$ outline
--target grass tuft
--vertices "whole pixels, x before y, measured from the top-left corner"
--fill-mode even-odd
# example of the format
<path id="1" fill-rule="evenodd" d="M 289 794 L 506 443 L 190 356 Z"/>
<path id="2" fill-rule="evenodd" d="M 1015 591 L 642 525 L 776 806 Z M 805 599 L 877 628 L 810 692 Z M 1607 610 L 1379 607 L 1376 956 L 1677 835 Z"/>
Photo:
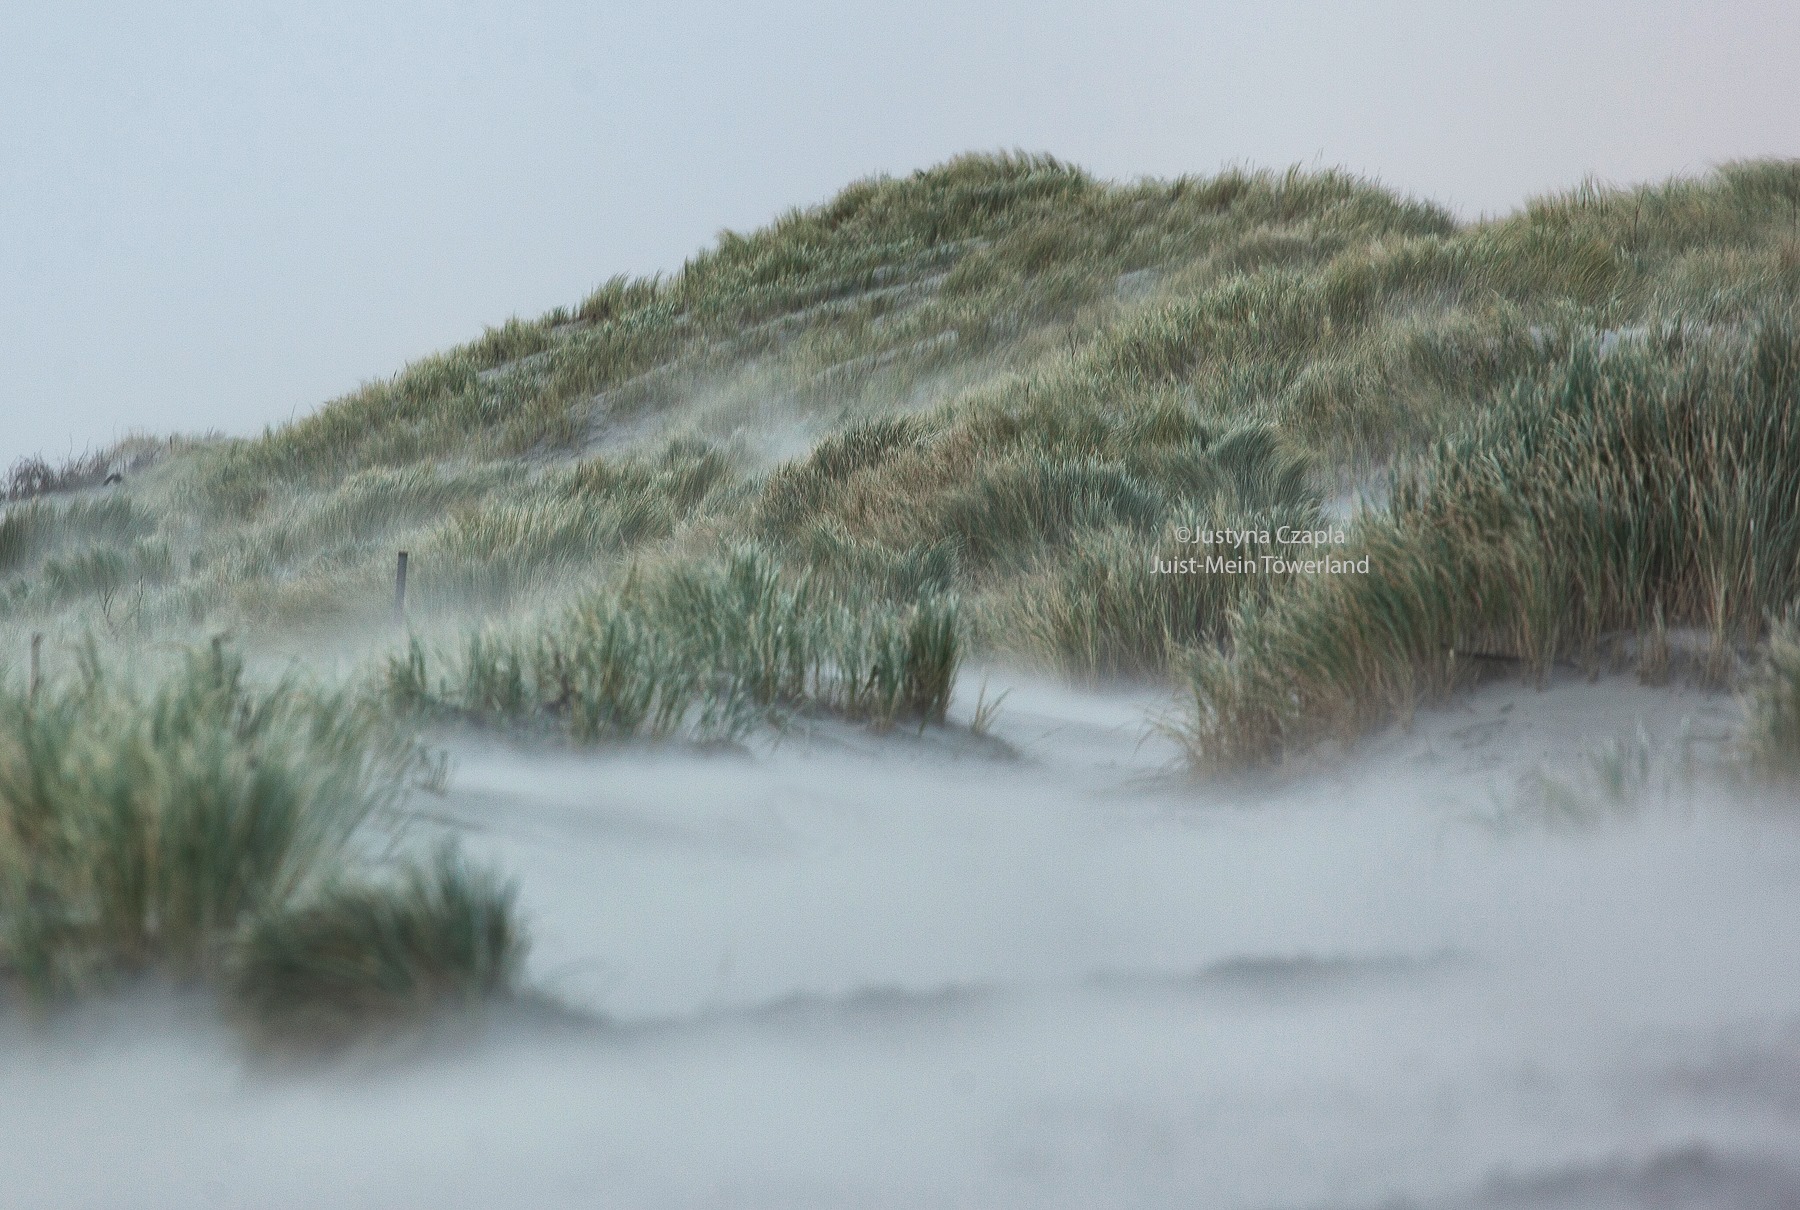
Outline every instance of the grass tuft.
<path id="1" fill-rule="evenodd" d="M 252 1035 L 267 1047 L 315 1049 L 340 1046 L 366 1036 L 416 1026 L 444 1014 L 478 1009 L 510 998 L 521 972 L 527 944 L 516 905 L 516 888 L 488 871 L 472 867 L 449 846 L 428 863 L 415 864 L 377 883 L 329 887 L 301 903 L 257 916 L 238 939 L 227 981 L 231 1004 Z"/>
<path id="2" fill-rule="evenodd" d="M 0 967 L 9 990 L 40 1006 L 141 975 L 226 986 L 252 1013 L 277 1012 L 288 985 L 257 983 L 283 970 L 269 960 L 279 922 L 317 919 L 305 913 L 350 901 L 408 923 L 405 951 L 419 972 L 434 964 L 439 983 L 489 987 L 515 973 L 518 942 L 509 940 L 503 955 L 458 943 L 456 932 L 487 899 L 486 884 L 450 864 L 393 879 L 369 862 L 366 833 L 425 769 L 418 749 L 361 699 L 307 689 L 292 681 L 261 689 L 245 681 L 241 660 L 221 645 L 184 655 L 177 668 L 160 677 L 108 669 L 90 643 L 75 676 L 45 685 L 35 696 L 0 695 Z M 367 1006 L 386 1014 L 391 953 L 369 940 Z M 506 937 L 517 931 L 507 906 Z"/>
<path id="3" fill-rule="evenodd" d="M 386 698 L 403 708 L 441 717 L 559 731 L 577 743 L 683 738 L 700 742 L 736 740 L 757 724 L 797 711 L 822 711 L 885 726 L 904 719 L 942 722 L 961 657 L 959 612 L 954 599 L 932 595 L 906 605 L 842 601 L 821 590 L 808 573 L 790 575 L 770 555 L 748 546 L 720 563 L 679 566 L 581 601 L 550 627 L 521 634 L 490 627 L 469 633 L 461 653 L 434 654 L 418 639 L 389 660 L 384 679 Z"/>

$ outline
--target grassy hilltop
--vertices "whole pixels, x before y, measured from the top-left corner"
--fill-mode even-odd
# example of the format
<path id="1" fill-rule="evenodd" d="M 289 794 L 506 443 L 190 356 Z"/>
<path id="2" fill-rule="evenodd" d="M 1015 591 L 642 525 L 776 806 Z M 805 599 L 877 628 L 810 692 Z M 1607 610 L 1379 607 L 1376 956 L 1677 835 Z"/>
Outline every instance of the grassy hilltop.
<path id="1" fill-rule="evenodd" d="M 1042 156 L 965 156 L 910 177 L 867 180 L 751 234 L 726 233 L 670 277 L 609 281 L 576 305 L 499 326 L 254 439 L 137 439 L 63 467 L 15 467 L 0 528 L 0 639 L 13 657 L 4 708 L 23 721 L 0 740 L 0 863 L 13 896 L 3 963 L 47 988 L 109 963 L 212 970 L 266 1021 L 288 1002 L 267 989 L 328 986 L 327 1009 L 358 1002 L 357 979 L 316 958 L 384 944 L 393 988 L 489 988 L 517 959 L 505 893 L 450 860 L 346 887 L 310 876 L 349 843 L 338 824 L 273 840 L 274 898 L 222 883 L 209 899 L 154 906 L 173 842 L 147 840 L 173 807 L 121 789 L 168 746 L 119 721 L 144 711 L 271 751 L 291 812 L 329 789 L 360 820 L 404 780 L 404 741 L 346 717 L 466 719 L 596 741 L 645 738 L 731 739 L 786 710 L 822 711 L 875 723 L 943 720 L 959 664 L 970 652 L 1030 662 L 1072 677 L 1165 677 L 1192 688 L 1186 738 L 1198 768 L 1243 768 L 1358 735 L 1497 668 L 1540 679 L 1559 664 L 1749 687 L 1753 752 L 1777 771 L 1800 760 L 1800 547 L 1800 162 L 1739 162 L 1703 178 L 1620 190 L 1588 185 L 1478 224 L 1340 172 L 1248 172 L 1117 185 Z M 157 691 L 123 689 L 102 667 L 219 634 L 258 659 L 300 655 L 354 670 L 344 690 L 248 689 L 225 648 L 199 653 Z M 1263 567 L 1280 527 L 1343 531 L 1330 552 L 1369 570 L 1329 575 Z M 1153 564 L 1221 552 L 1183 539 L 1193 528 L 1249 532 L 1250 574 L 1152 574 Z M 411 553 L 409 634 L 391 624 L 393 560 Z M 29 633 L 47 634 L 44 701 L 30 698 L 23 658 Z M 285 713 L 317 718 L 309 745 L 241 720 Z M 248 778 L 228 744 L 178 777 Z M 78 802 L 45 788 L 48 768 L 102 788 Z M 244 838 L 227 813 L 181 826 Z M 354 792 L 316 786 L 309 763 L 337 770 Z M 82 845 L 108 845 L 112 873 L 88 868 Z M 144 912 L 188 931 L 144 933 Z"/>

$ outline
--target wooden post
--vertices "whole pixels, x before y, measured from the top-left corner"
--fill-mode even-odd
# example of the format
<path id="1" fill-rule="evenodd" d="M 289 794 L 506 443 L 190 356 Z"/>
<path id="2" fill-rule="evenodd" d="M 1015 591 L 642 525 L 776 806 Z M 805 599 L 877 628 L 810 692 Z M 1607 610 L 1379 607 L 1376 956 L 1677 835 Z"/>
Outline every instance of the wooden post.
<path id="1" fill-rule="evenodd" d="M 30 649 L 29 680 L 29 699 L 34 702 L 40 690 L 42 676 L 41 663 L 41 650 L 43 637 L 42 633 L 35 633 L 31 636 Z"/>
<path id="2" fill-rule="evenodd" d="M 396 625 L 405 625 L 405 607 L 408 561 L 408 552 L 403 550 L 398 552 L 394 611 Z"/>

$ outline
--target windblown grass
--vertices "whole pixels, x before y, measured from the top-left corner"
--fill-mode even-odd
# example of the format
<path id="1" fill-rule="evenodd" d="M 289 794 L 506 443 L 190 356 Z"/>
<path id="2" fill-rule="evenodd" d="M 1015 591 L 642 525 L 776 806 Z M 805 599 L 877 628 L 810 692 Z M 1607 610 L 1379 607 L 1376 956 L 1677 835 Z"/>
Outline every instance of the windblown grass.
<path id="1" fill-rule="evenodd" d="M 1697 627 L 1712 635 L 1717 677 L 1729 676 L 1735 647 L 1760 638 L 1767 618 L 1800 595 L 1800 339 L 1791 323 L 1770 321 L 1748 339 L 1712 341 L 1673 326 L 1604 355 L 1594 344 L 1580 345 L 1556 371 L 1520 383 L 1464 434 L 1441 445 L 1416 479 L 1402 485 L 1389 516 L 1371 520 L 1356 534 L 1350 557 L 1368 556 L 1370 574 L 1315 577 L 1238 619 L 1228 651 L 1200 651 L 1192 662 L 1195 713 L 1189 738 L 1196 761 L 1225 766 L 1273 760 L 1329 737 L 1348 739 L 1466 680 L 1483 664 L 1511 663 L 1538 679 L 1560 660 L 1597 668 L 1611 643 L 1667 624 Z"/>
<path id="2" fill-rule="evenodd" d="M 376 1030 L 389 1031 L 423 1022 L 448 1011 L 470 1011 L 514 994 L 527 946 L 515 906 L 516 890 L 445 847 L 430 863 L 410 865 L 386 880 L 359 885 L 334 885 L 289 910 L 256 916 L 239 941 L 227 976 L 233 1006 L 254 1037 L 272 1046 L 345 1044 Z"/>
<path id="3" fill-rule="evenodd" d="M 1238 608 L 1268 600 L 1288 579 L 1287 573 L 1263 570 L 1259 556 L 1280 551 L 1253 541 L 1231 556 L 1258 565 L 1246 574 L 1209 573 L 1194 544 L 1174 542 L 1165 536 L 1150 542 L 1133 530 L 1113 527 L 1082 530 L 1069 544 L 1042 553 L 1031 571 L 1009 584 L 989 608 L 995 644 L 1036 656 L 1038 660 L 1075 678 L 1152 677 L 1163 673 L 1185 648 L 1225 641 Z M 1251 513 L 1206 512 L 1201 518 L 1220 527 L 1272 533 L 1284 525 L 1303 530 L 1319 524 L 1314 509 Z"/>
<path id="4" fill-rule="evenodd" d="M 0 482 L 0 502 L 22 502 L 42 496 L 76 491 L 117 481 L 124 476 L 141 471 L 184 444 L 180 439 L 161 440 L 135 435 L 118 442 L 106 449 L 89 451 L 66 459 L 60 466 L 54 466 L 38 455 L 17 459 Z"/>
<path id="5" fill-rule="evenodd" d="M 1316 522 L 1318 513 L 1309 460 L 1269 425 L 1212 426 L 1177 404 L 1114 412 L 1026 384 L 949 419 L 933 416 L 855 426 L 769 477 L 760 504 L 764 533 L 791 533 L 790 552 L 836 585 L 956 586 L 977 596 L 976 634 L 991 644 L 1082 675 L 1157 673 L 1165 667 L 1169 645 L 1217 636 L 1245 583 L 1232 579 L 1156 576 L 1155 557 L 1181 558 L 1166 536 L 1175 527 Z"/>
<path id="6" fill-rule="evenodd" d="M 185 657 L 173 674 L 147 679 L 108 671 L 90 646 L 77 674 L 26 696 L 0 695 L 0 960 L 7 988 L 40 1005 L 141 974 L 224 986 L 261 1030 L 285 1031 L 285 1020 L 328 1011 L 348 1022 L 353 1008 L 386 1009 L 396 977 L 482 996 L 504 993 L 517 943 L 509 899 L 459 866 L 385 877 L 366 835 L 416 773 L 417 749 L 361 702 L 287 683 L 261 690 L 247 684 L 237 657 L 217 646 Z M 350 903 L 408 922 L 410 932 L 376 938 L 312 927 Z M 489 913 L 480 946 L 452 944 L 473 906 Z M 316 999 L 293 973 L 308 962 L 335 974 L 318 982 Z"/>
<path id="7" fill-rule="evenodd" d="M 1268 231 L 1310 228 L 1321 244 L 1452 233 L 1455 225 L 1441 209 L 1394 195 L 1343 173 L 1229 173 L 1217 178 L 1111 186 L 1047 156 L 966 156 L 908 177 L 860 181 L 823 206 L 789 213 L 753 236 L 728 232 L 669 279 L 609 282 L 583 303 L 531 321 L 512 320 L 462 348 L 421 361 L 389 381 L 375 383 L 245 450 L 258 478 L 342 473 L 369 464 L 399 466 L 457 451 L 499 456 L 579 445 L 600 410 L 664 405 L 718 368 L 773 355 L 790 361 L 796 381 L 892 355 L 902 360 L 986 357 L 1036 328 L 1064 324 L 1112 297 L 1120 275 L 1201 258 Z"/>
<path id="8" fill-rule="evenodd" d="M 831 599 L 804 573 L 790 577 L 766 554 L 746 548 L 720 564 L 682 566 L 578 603 L 555 625 L 521 635 L 487 627 L 471 633 L 462 652 L 434 657 L 419 639 L 389 662 L 384 682 L 386 699 L 406 709 L 484 723 L 557 729 L 575 742 L 681 738 L 703 741 L 736 739 L 758 723 L 795 711 L 822 711 L 886 726 L 904 719 L 942 722 L 954 683 L 961 645 L 955 600 L 931 596 L 905 607 Z"/>

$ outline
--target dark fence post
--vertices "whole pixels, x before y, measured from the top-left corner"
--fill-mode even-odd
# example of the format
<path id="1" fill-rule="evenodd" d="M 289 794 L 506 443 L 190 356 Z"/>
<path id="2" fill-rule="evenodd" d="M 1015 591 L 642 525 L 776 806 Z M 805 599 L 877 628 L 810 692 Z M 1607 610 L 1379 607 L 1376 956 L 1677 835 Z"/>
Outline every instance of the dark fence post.
<path id="1" fill-rule="evenodd" d="M 38 695 L 42 680 L 41 659 L 41 650 L 43 637 L 42 633 L 35 633 L 31 636 L 30 647 L 29 678 L 29 700 L 34 701 Z"/>
<path id="2" fill-rule="evenodd" d="M 403 550 L 398 552 L 394 612 L 396 625 L 403 625 L 405 620 L 406 591 L 408 566 L 408 552 Z"/>

